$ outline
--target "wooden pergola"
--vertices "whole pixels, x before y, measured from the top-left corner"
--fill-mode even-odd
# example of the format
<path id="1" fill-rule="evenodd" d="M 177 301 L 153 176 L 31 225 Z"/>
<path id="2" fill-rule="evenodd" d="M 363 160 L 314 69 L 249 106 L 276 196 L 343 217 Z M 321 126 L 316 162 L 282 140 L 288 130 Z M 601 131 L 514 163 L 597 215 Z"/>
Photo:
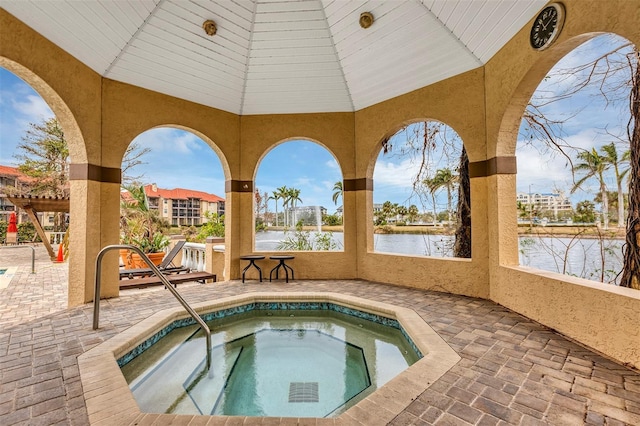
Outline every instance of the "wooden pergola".
<path id="1" fill-rule="evenodd" d="M 43 196 L 21 195 L 6 196 L 8 200 L 16 206 L 24 210 L 34 224 L 36 231 L 40 237 L 52 260 L 56 257 L 43 228 L 36 215 L 37 212 L 63 212 L 68 213 L 70 210 L 70 204 L 69 197 L 51 197 Z"/>

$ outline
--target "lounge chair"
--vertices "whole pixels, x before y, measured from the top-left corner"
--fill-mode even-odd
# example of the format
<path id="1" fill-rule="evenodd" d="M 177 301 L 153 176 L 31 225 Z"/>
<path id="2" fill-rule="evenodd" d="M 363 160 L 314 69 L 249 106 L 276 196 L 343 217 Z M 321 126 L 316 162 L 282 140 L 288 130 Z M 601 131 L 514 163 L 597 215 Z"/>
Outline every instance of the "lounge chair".
<path id="1" fill-rule="evenodd" d="M 200 272 L 189 272 L 172 274 L 166 276 L 167 280 L 176 287 L 178 283 L 193 282 L 199 282 L 204 284 L 208 281 L 217 282 L 217 275 L 208 272 L 202 271 Z M 144 278 L 124 279 L 119 280 L 119 289 L 134 288 L 143 288 L 158 285 L 162 285 L 163 283 L 159 277 L 155 276 L 149 276 Z"/>
<path id="2" fill-rule="evenodd" d="M 158 269 L 165 274 L 171 274 L 183 272 L 189 272 L 189 268 L 182 266 L 177 266 L 173 264 L 173 261 L 184 245 L 186 241 L 178 241 L 170 252 L 163 258 L 162 262 L 158 265 Z M 153 271 L 149 268 L 126 269 L 122 268 L 120 270 L 120 279 L 127 278 L 145 277 L 153 275 Z"/>

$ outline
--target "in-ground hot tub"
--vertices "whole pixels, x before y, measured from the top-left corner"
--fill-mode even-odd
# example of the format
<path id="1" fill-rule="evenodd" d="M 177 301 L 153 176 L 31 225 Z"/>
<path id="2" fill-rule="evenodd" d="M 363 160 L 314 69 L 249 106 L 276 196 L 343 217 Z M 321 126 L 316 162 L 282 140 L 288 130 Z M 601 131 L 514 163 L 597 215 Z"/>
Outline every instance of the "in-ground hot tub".
<path id="1" fill-rule="evenodd" d="M 222 408 L 229 406 L 228 415 L 241 416 L 261 415 L 282 416 L 278 412 L 264 411 L 265 400 L 259 399 L 257 407 L 246 411 L 235 399 L 252 388 L 264 393 L 269 391 L 269 368 L 258 374 L 255 353 L 281 350 L 295 340 L 308 339 L 312 348 L 301 349 L 302 358 L 299 363 L 265 361 L 283 369 L 278 375 L 296 377 L 293 370 L 300 370 L 310 362 L 305 357 L 313 352 L 326 352 L 318 363 L 327 364 L 327 371 L 317 379 L 298 381 L 285 377 L 280 392 L 287 392 L 294 409 L 283 416 L 299 417 L 340 415 L 368 424 L 384 424 L 401 412 L 409 403 L 457 362 L 460 358 L 414 311 L 364 299 L 332 293 L 252 293 L 195 305 L 196 311 L 207 320 L 217 317 L 231 321 L 234 314 L 263 309 L 252 321 L 254 325 L 242 327 L 234 334 L 223 329 L 221 334 L 230 336 L 227 342 L 214 340 L 212 374 L 203 374 L 204 341 L 196 339 L 184 346 L 184 337 L 174 338 L 179 344 L 158 345 L 169 349 L 163 354 L 151 348 L 151 361 L 134 361 L 139 355 L 177 327 L 188 325 L 182 333 L 193 336 L 188 324 L 191 320 L 182 309 L 163 310 L 79 357 L 80 372 L 91 423 L 108 419 L 122 423 L 132 422 L 147 412 L 159 411 L 147 398 L 156 393 L 165 399 L 160 412 L 170 406 L 182 418 L 207 417 L 209 413 L 226 413 Z M 394 366 L 378 375 L 374 365 L 368 365 L 363 353 L 375 351 L 359 333 L 358 327 L 369 328 L 364 319 L 389 325 L 408 338 L 407 346 L 401 346 L 397 351 L 409 366 Z M 319 308 L 356 318 L 355 328 L 340 332 L 342 325 L 328 325 L 322 320 L 316 325 L 306 317 L 312 314 L 306 311 Z M 179 350 L 191 355 L 195 363 L 185 367 L 182 373 L 166 364 Z M 129 377 L 134 389 L 145 388 L 139 405 L 135 399 L 117 363 L 135 372 Z M 244 383 L 246 374 L 234 375 L 233 370 L 247 364 L 253 378 L 260 378 L 262 387 Z M 172 386 L 183 395 L 163 395 L 163 379 L 167 388 Z M 146 363 L 160 373 L 154 380 L 144 371 Z M 294 315 L 294 327 L 281 327 L 288 315 Z M 176 414 L 156 414 L 159 422 L 176 418 Z M 332 361 L 345 357 L 351 366 L 347 369 Z M 332 370 L 343 384 L 333 386 L 331 375 Z M 370 378 L 386 383 L 375 391 Z M 299 410 L 305 404 L 316 411 Z M 274 327 L 263 327 L 264 322 L 275 323 Z M 327 389 L 321 401 L 319 389 Z M 287 357 L 288 353 L 282 352 L 275 357 Z M 196 411 L 183 411 L 195 405 Z M 394 349 L 383 349 L 380 353 L 388 353 Z M 251 346 L 261 340 L 261 346 Z"/>
<path id="2" fill-rule="evenodd" d="M 182 321 L 173 323 L 117 360 L 141 410 L 152 413 L 287 417 L 335 417 L 364 398 L 421 358 L 421 354 L 403 332 L 397 320 L 327 302 L 257 302 L 202 315 L 212 331 L 211 369 L 207 370 L 205 335 L 197 324 L 187 325 Z"/>

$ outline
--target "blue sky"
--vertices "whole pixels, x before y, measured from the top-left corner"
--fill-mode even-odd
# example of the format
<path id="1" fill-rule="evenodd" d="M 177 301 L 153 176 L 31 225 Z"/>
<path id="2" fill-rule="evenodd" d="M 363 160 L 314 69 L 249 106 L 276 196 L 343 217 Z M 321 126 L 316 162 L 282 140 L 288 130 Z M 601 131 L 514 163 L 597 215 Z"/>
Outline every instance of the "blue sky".
<path id="1" fill-rule="evenodd" d="M 144 181 L 166 188 L 180 187 L 204 191 L 224 196 L 224 177 L 220 163 L 214 151 L 195 135 L 178 129 L 163 128 L 146 131 L 137 138 L 141 146 L 152 148 L 135 174 L 144 174 Z M 333 184 L 342 179 L 339 167 L 333 156 L 321 146 L 308 141 L 292 141 L 275 146 L 264 158 L 257 173 L 256 184 L 260 191 L 269 193 L 283 185 L 300 189 L 302 205 L 322 205 L 332 213 L 337 206 L 332 202 Z M 29 123 L 41 121 L 53 115 L 47 105 L 33 89 L 7 70 L 0 68 L 0 165 L 15 165 L 14 152 Z M 565 117 L 578 109 L 580 113 L 571 118 L 563 129 L 566 141 L 583 148 L 599 147 L 613 139 L 604 133 L 605 128 L 614 133 L 623 128 L 624 105 L 611 105 L 605 108 L 602 101 L 586 93 L 549 106 L 546 111 L 556 117 Z M 562 188 L 568 193 L 572 185 L 570 171 L 564 159 L 558 156 L 540 155 L 535 148 L 519 141 L 517 150 L 518 162 L 517 191 L 528 192 L 530 184 L 533 192 L 550 192 Z M 411 179 L 417 166 L 407 158 L 380 155 L 374 173 L 374 202 L 381 203 L 388 200 L 395 203 L 421 205 L 416 199 L 411 197 Z M 603 51 L 610 42 L 600 37 L 574 50 L 555 66 L 567 68 Z M 563 81 L 548 79 L 539 85 L 540 93 L 558 93 L 575 82 L 570 78 Z M 593 197 L 581 189 L 572 197 L 574 201 Z M 429 165 L 433 170 L 451 165 L 443 160 Z M 162 171 L 181 165 L 179 173 L 166 173 Z M 440 194 L 438 204 L 444 206 L 444 195 Z M 611 179 L 610 188 L 615 189 Z"/>
<path id="2" fill-rule="evenodd" d="M 628 98 L 608 104 L 604 101 L 597 84 L 591 85 L 588 89 L 565 100 L 553 103 L 544 108 L 545 114 L 556 119 L 567 119 L 561 131 L 565 140 L 573 146 L 583 149 L 598 148 L 616 140 L 610 134 L 626 134 L 626 125 L 629 117 Z M 557 189 L 564 190 L 568 196 L 573 184 L 570 168 L 565 158 L 559 155 L 540 154 L 540 150 L 533 144 L 527 145 L 519 138 L 516 151 L 518 168 L 517 183 L 517 192 L 528 192 L 531 184 L 531 192 L 553 192 Z M 563 58 L 555 65 L 554 69 L 569 69 L 597 58 L 612 47 L 623 43 L 627 40 L 611 35 L 604 35 L 595 38 L 575 49 Z M 557 95 L 574 86 L 579 77 L 571 75 L 565 78 L 550 77 L 542 81 L 533 96 Z M 594 179 L 586 182 L 584 187 L 577 190 L 571 198 L 574 203 L 586 199 L 593 199 L 593 194 L 597 192 L 598 184 Z M 610 173 L 607 178 L 607 186 L 610 191 L 616 191 L 615 179 Z M 628 143 L 626 147 L 620 146 L 618 151 L 629 150 Z M 611 95 L 611 91 L 605 88 L 605 92 Z M 628 89 L 624 95 L 628 97 Z"/>

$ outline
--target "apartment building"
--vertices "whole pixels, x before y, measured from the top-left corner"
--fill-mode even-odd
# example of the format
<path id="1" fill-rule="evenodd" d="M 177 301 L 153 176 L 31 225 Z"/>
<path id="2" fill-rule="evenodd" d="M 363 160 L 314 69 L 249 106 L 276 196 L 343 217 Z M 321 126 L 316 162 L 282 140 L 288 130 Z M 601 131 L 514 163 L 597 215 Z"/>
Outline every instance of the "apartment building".
<path id="1" fill-rule="evenodd" d="M 11 212 L 16 211 L 16 207 L 6 198 L 7 193 L 13 190 L 18 191 L 24 186 L 27 178 L 14 167 L 0 165 L 0 220 L 8 221 Z"/>
<path id="2" fill-rule="evenodd" d="M 183 226 L 200 225 L 207 222 L 206 215 L 207 212 L 217 213 L 220 216 L 225 214 L 225 200 L 217 195 L 199 191 L 181 188 L 169 189 L 158 188 L 156 184 L 151 184 L 144 187 L 150 208 L 157 210 L 160 216 L 168 221 L 173 226 Z"/>
<path id="3" fill-rule="evenodd" d="M 561 191 L 557 193 L 527 193 L 519 192 L 516 197 L 516 201 L 521 204 L 527 206 L 531 205 L 540 210 L 552 211 L 557 214 L 558 212 L 567 211 L 572 211 L 573 208 L 570 199 L 566 197 L 564 193 Z"/>

